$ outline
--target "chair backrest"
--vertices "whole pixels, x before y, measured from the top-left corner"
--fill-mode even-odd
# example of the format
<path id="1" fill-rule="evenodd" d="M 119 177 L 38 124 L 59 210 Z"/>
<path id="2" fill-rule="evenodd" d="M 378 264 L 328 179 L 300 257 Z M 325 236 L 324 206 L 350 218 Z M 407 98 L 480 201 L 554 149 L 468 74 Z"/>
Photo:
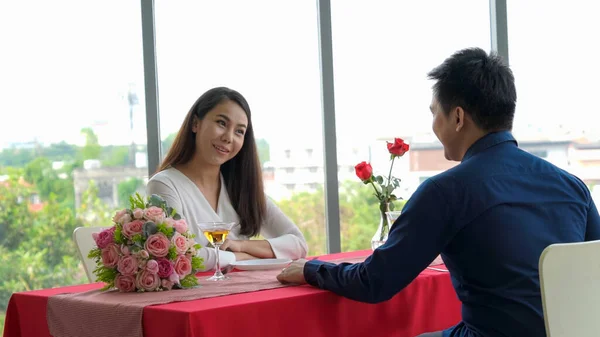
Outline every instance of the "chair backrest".
<path id="1" fill-rule="evenodd" d="M 100 232 L 109 227 L 77 227 L 73 233 L 73 238 L 76 244 L 79 255 L 84 267 L 87 277 L 90 282 L 96 282 L 96 277 L 93 273 L 93 271 L 96 267 L 95 261 L 87 257 L 90 250 L 96 247 L 95 241 L 93 239 L 92 234 Z"/>
<path id="2" fill-rule="evenodd" d="M 596 337 L 600 335 L 600 241 L 590 241 L 590 242 L 555 244 L 551 245 L 544 250 L 540 258 L 539 268 L 540 282 L 547 337 L 574 337 Z"/>

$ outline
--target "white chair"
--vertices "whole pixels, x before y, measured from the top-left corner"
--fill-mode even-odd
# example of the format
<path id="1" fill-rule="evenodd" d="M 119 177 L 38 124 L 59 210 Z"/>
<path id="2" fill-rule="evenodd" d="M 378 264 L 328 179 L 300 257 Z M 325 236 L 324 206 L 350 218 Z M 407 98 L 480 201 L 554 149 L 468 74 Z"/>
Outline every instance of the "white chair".
<path id="1" fill-rule="evenodd" d="M 80 258 L 83 264 L 88 279 L 91 283 L 96 282 L 96 276 L 92 273 L 96 267 L 95 261 L 87 257 L 90 250 L 96 247 L 95 241 L 93 239 L 92 234 L 100 232 L 109 227 L 77 227 L 73 233 L 73 238 L 75 242 L 78 252 Z"/>
<path id="2" fill-rule="evenodd" d="M 540 282 L 547 337 L 595 337 L 600 336 L 600 241 L 591 241 L 578 243 L 554 244 L 547 247 L 541 254 L 539 267 Z"/>

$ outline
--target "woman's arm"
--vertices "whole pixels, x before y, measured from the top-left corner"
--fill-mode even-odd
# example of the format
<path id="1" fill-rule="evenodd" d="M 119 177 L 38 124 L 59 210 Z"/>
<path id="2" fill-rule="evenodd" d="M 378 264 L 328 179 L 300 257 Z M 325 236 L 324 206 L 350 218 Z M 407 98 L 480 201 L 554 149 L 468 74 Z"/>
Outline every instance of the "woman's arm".
<path id="1" fill-rule="evenodd" d="M 270 243 L 266 240 L 233 240 L 227 239 L 221 247 L 224 250 L 228 249 L 233 252 L 236 256 L 237 260 L 244 260 L 260 258 L 274 258 L 276 257 L 271 247 Z"/>
<path id="2" fill-rule="evenodd" d="M 239 252 L 248 254 L 251 256 L 243 259 L 252 258 L 288 258 L 294 260 L 305 257 L 307 253 L 307 245 L 302 233 L 294 223 L 277 207 L 273 201 L 267 197 L 267 209 L 265 221 L 261 227 L 261 234 L 267 240 L 227 240 L 221 249 L 228 249 L 234 252 Z"/>

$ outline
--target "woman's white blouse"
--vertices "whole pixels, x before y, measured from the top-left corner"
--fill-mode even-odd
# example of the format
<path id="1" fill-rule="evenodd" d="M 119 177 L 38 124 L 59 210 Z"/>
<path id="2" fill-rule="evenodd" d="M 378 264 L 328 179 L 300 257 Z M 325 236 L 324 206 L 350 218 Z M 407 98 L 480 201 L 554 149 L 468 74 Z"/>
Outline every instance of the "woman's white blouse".
<path id="1" fill-rule="evenodd" d="M 196 224 L 200 222 L 222 221 L 239 223 L 239 217 L 232 205 L 226 189 L 222 175 L 221 178 L 221 187 L 216 213 L 200 190 L 189 178 L 175 168 L 169 168 L 154 175 L 149 181 L 146 188 L 147 195 L 158 194 L 185 219 L 191 232 L 196 235 L 195 239 L 202 247 L 198 252 L 198 256 L 203 258 L 205 270 L 213 269 L 217 263 L 214 248 L 208 248 L 208 241 Z M 277 258 L 288 258 L 293 260 L 306 257 L 307 251 L 307 245 L 303 235 L 298 228 L 266 195 L 266 218 L 262 224 L 260 234 L 269 242 L 274 253 Z M 220 262 L 222 268 L 236 261 L 235 255 L 227 251 L 220 251 Z M 232 239 L 245 240 L 249 238 L 239 234 L 240 226 L 235 226 L 227 237 Z"/>

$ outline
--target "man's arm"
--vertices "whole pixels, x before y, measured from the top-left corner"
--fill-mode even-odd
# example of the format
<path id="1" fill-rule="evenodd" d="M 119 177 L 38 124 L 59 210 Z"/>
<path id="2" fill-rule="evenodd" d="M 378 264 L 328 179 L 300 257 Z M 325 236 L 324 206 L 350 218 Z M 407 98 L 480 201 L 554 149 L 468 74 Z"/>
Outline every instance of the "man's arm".
<path id="1" fill-rule="evenodd" d="M 447 196 L 435 182 L 429 179 L 421 184 L 417 190 L 406 204 L 401 214 L 392 227 L 387 242 L 376 250 L 363 263 L 353 264 L 344 263 L 337 265 L 314 260 L 306 263 L 304 267 L 304 279 L 311 285 L 334 292 L 342 296 L 363 302 L 375 303 L 388 300 L 405 287 L 424 269 L 429 265 L 447 244 L 455 234 L 453 222 L 453 213 Z"/>
<path id="2" fill-rule="evenodd" d="M 589 241 L 600 240 L 600 216 L 593 199 L 590 198 L 590 205 L 588 209 L 586 230 L 585 241 Z"/>

